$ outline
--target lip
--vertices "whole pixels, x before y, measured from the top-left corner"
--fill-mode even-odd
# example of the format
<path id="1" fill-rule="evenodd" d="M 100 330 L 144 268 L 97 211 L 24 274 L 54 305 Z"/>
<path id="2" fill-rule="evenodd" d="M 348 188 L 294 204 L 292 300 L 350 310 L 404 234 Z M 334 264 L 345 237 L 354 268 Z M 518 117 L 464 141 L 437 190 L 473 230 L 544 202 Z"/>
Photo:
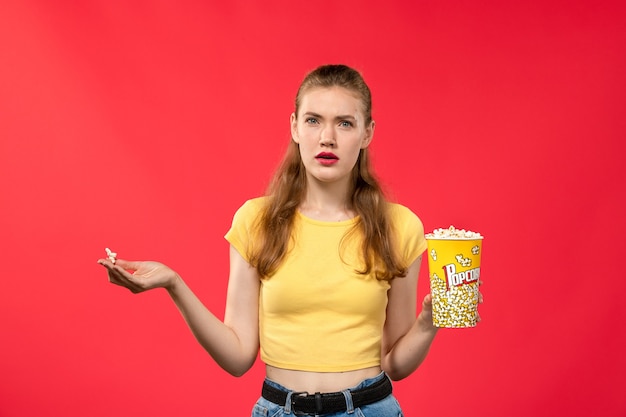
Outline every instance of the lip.
<path id="1" fill-rule="evenodd" d="M 334 154 L 330 152 L 319 152 L 321 153 L 317 154 L 315 158 L 318 159 L 333 159 L 338 160 L 339 158 Z"/>
<path id="2" fill-rule="evenodd" d="M 321 152 L 315 156 L 315 158 L 320 164 L 325 165 L 331 165 L 337 163 L 339 159 L 336 155 L 330 152 Z"/>

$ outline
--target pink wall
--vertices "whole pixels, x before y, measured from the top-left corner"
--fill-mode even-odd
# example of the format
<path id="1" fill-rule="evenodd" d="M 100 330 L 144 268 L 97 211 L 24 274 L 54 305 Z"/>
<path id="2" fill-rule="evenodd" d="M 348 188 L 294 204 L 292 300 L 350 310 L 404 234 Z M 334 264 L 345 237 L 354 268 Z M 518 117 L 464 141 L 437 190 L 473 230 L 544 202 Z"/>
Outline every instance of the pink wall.
<path id="1" fill-rule="evenodd" d="M 484 233 L 482 321 L 476 329 L 441 331 L 426 362 L 414 375 L 394 385 L 408 416 L 626 416 L 625 390 L 624 221 L 626 102 L 626 14 L 622 1 L 534 2 L 467 1 L 219 2 L 115 2 L 4 2 L 0 7 L 0 247 L 2 259 L 0 298 L 0 416 L 216 416 L 215 408 L 231 415 L 247 416 L 260 391 L 263 370 L 260 363 L 240 380 L 223 373 L 199 347 L 163 290 L 137 296 L 108 284 L 104 271 L 96 263 L 107 245 L 125 258 L 158 259 L 176 268 L 211 309 L 222 315 L 227 281 L 228 245 L 223 238 L 235 210 L 244 200 L 261 193 L 289 138 L 288 120 L 295 91 L 305 72 L 320 64 L 342 62 L 360 68 L 373 90 L 377 130 L 373 147 L 377 169 L 397 200 L 413 209 L 430 229 L 452 224 Z M 428 292 L 427 271 L 423 267 L 418 297 Z"/>

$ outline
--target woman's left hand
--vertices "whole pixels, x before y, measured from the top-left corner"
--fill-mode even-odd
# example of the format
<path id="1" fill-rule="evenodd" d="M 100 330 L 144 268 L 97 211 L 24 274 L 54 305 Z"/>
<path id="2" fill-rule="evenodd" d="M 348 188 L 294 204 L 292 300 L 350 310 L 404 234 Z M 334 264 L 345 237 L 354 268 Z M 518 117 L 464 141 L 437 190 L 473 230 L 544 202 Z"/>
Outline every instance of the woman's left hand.
<path id="1" fill-rule="evenodd" d="M 428 330 L 438 330 L 433 324 L 432 309 L 432 298 L 431 294 L 427 294 L 423 299 L 421 312 L 419 314 L 417 320 L 419 324 L 423 329 Z"/>

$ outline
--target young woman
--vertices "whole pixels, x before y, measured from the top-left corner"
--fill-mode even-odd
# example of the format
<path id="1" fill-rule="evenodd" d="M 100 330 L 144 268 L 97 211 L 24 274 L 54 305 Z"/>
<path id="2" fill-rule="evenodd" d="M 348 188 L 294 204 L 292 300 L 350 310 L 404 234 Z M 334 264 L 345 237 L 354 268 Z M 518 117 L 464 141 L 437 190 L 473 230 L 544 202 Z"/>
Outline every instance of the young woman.
<path id="1" fill-rule="evenodd" d="M 387 201 L 370 168 L 368 148 L 374 136 L 375 123 L 372 119 L 370 90 L 358 72 L 344 65 L 325 65 L 309 73 L 299 88 L 291 121 L 292 142 L 266 196 L 247 201 L 237 212 L 226 238 L 230 243 L 230 272 L 225 315 L 223 323 L 206 309 L 177 273 L 161 263 L 98 260 L 108 271 L 110 282 L 127 288 L 136 293 L 159 287 L 167 290 L 199 342 L 223 369 L 236 376 L 242 375 L 253 365 L 259 351 L 267 369 L 261 397 L 255 405 L 252 416 L 304 415 L 386 417 L 403 415 L 393 395 L 390 379 L 399 380 L 411 374 L 423 361 L 437 332 L 432 323 L 430 295 L 424 298 L 420 314 L 416 316 L 417 278 L 426 244 L 422 222 L 408 208 Z"/>

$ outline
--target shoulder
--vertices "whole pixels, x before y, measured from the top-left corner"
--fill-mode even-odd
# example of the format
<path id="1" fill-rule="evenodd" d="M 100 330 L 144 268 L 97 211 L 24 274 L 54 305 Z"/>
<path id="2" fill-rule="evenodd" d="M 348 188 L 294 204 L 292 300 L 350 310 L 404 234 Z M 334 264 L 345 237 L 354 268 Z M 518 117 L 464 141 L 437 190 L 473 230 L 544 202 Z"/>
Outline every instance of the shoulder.
<path id="1" fill-rule="evenodd" d="M 258 217 L 264 206 L 266 199 L 265 197 L 259 197 L 245 201 L 233 215 L 232 224 L 225 237 L 245 259 L 249 261 L 248 255 L 254 240 L 252 234 L 255 229 L 255 224 Z"/>
<path id="2" fill-rule="evenodd" d="M 389 214 L 391 222 L 394 227 L 398 227 L 402 229 L 411 228 L 415 228 L 419 229 L 423 232 L 423 225 L 421 219 L 409 208 L 403 205 L 396 203 L 388 203 Z"/>
<path id="3" fill-rule="evenodd" d="M 252 198 L 244 202 L 241 208 L 256 209 L 260 209 L 266 204 L 268 200 L 268 196 L 262 196 L 258 197 Z"/>
<path id="4" fill-rule="evenodd" d="M 237 210 L 234 215 L 234 219 L 243 218 L 247 219 L 256 217 L 266 204 L 268 198 L 264 196 L 250 199 L 244 202 Z"/>
<path id="5" fill-rule="evenodd" d="M 390 220 L 400 252 L 407 265 L 412 264 L 414 260 L 426 250 L 427 244 L 424 233 L 424 227 L 420 218 L 409 208 L 399 204 L 393 203 L 389 203 L 389 212 Z"/>

